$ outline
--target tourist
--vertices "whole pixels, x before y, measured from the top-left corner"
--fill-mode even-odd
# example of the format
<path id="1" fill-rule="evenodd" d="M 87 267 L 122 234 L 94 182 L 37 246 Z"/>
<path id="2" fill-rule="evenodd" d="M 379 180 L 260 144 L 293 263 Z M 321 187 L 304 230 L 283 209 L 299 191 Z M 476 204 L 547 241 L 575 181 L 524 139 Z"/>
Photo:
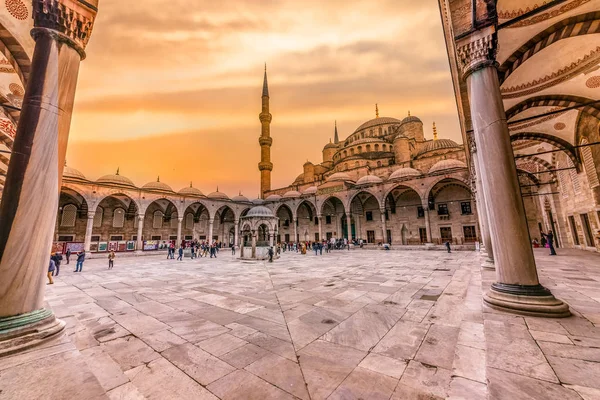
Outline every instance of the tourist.
<path id="1" fill-rule="evenodd" d="M 52 256 L 51 256 L 49 261 L 49 265 L 47 275 L 49 282 L 48 284 L 54 284 L 52 276 L 55 270 L 55 261 L 54 261 Z"/>
<path id="2" fill-rule="evenodd" d="M 82 272 L 83 264 L 85 260 L 85 251 L 82 251 L 77 254 L 76 266 L 76 270 L 73 272 Z"/>
<path id="3" fill-rule="evenodd" d="M 273 258 L 274 254 L 273 247 L 270 247 L 268 251 L 269 261 L 270 262 L 272 263 L 273 262 Z"/>
<path id="4" fill-rule="evenodd" d="M 213 243 L 210 247 L 210 258 L 213 258 L 213 255 L 216 259 L 217 257 L 217 252 L 216 243 Z"/>
<path id="5" fill-rule="evenodd" d="M 541 235 L 540 244 L 542 248 L 546 248 L 546 246 L 547 242 L 545 237 L 542 231 L 541 233 L 540 231 Z"/>
<path id="6" fill-rule="evenodd" d="M 178 251 L 178 255 L 177 259 L 178 261 L 182 261 L 183 255 L 184 249 L 183 251 L 183 246 L 180 246 Z"/>
<path id="7" fill-rule="evenodd" d="M 550 256 L 557 255 L 557 254 L 555 251 L 554 244 L 553 246 L 554 237 L 553 233 L 550 229 L 547 234 L 542 233 L 543 237 L 545 237 L 547 241 L 548 246 L 550 250 Z"/>
<path id="8" fill-rule="evenodd" d="M 54 252 L 53 259 L 55 264 L 56 270 L 54 276 L 58 276 L 60 271 L 60 265 L 63 258 L 61 254 L 57 252 L 55 254 Z"/>
<path id="9" fill-rule="evenodd" d="M 191 253 L 191 259 L 195 259 L 195 245 L 193 244 L 192 243 L 190 247 Z"/>
<path id="10" fill-rule="evenodd" d="M 445 244 L 446 248 L 448 253 L 451 253 L 451 250 L 450 241 L 446 241 Z"/>
<path id="11" fill-rule="evenodd" d="M 235 256 L 235 250 L 236 252 L 235 248 L 235 244 L 233 242 L 231 245 L 232 256 Z"/>
<path id="12" fill-rule="evenodd" d="M 109 263 L 108 264 L 108 270 L 113 269 L 114 265 L 114 260 L 116 256 L 114 251 L 111 250 L 111 251 L 108 256 Z"/>
<path id="13" fill-rule="evenodd" d="M 65 253 L 66 257 L 66 264 L 68 265 L 70 261 L 71 252 L 70 248 L 67 248 L 66 255 Z"/>

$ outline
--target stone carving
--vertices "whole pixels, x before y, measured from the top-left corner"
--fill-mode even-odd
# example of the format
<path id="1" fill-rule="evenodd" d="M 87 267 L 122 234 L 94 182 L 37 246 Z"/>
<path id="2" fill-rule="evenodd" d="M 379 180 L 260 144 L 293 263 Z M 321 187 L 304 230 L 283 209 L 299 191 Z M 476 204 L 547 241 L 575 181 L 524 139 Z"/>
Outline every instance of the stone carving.
<path id="1" fill-rule="evenodd" d="M 497 46 L 498 40 L 496 30 L 492 27 L 488 27 L 464 39 L 463 43 L 457 43 L 457 58 L 463 75 L 467 75 L 479 69 L 487 66 L 496 64 Z"/>
<path id="2" fill-rule="evenodd" d="M 477 150 L 476 144 L 473 131 L 469 133 L 467 133 L 467 143 L 468 141 L 469 150 L 472 155 L 476 154 Z"/>

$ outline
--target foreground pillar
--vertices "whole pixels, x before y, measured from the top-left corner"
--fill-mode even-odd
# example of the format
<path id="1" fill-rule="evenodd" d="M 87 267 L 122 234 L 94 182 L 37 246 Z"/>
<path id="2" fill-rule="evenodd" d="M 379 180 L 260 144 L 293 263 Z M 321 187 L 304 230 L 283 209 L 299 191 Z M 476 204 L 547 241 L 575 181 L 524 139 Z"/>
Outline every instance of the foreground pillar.
<path id="1" fill-rule="evenodd" d="M 30 75 L 25 94 L 0 208 L 0 297 L 0 356 L 32 346 L 62 331 L 65 325 L 62 321 L 57 320 L 51 311 L 43 308 L 45 284 L 56 216 L 63 169 L 80 62 L 85 56 L 84 50 L 91 34 L 99 0 L 32 0 L 34 27 L 31 34 L 36 42 L 31 65 Z"/>
<path id="2" fill-rule="evenodd" d="M 137 214 L 138 221 L 137 234 L 136 249 L 139 253 L 143 251 L 143 229 L 145 216 L 143 214 L 139 214 L 138 216 Z"/>
<path id="3" fill-rule="evenodd" d="M 490 231 L 493 243 L 497 280 L 484 296 L 484 303 L 493 308 L 528 315 L 551 317 L 565 317 L 570 315 L 568 305 L 555 298 L 549 290 L 539 284 L 533 252 L 529 240 L 529 235 L 506 118 L 500 91 L 495 59 L 497 48 L 497 38 L 494 26 L 488 26 L 457 42 L 457 52 L 467 85 L 476 144 L 480 161 L 485 159 L 485 165 L 480 165 L 483 196 L 487 201 Z"/>
<path id="4" fill-rule="evenodd" d="M 88 210 L 87 220 L 86 231 L 84 241 L 84 249 L 86 253 L 90 252 L 91 248 L 91 241 L 93 230 L 93 226 L 95 214 L 95 212 L 89 212 Z"/>
<path id="5" fill-rule="evenodd" d="M 484 259 L 482 267 L 487 268 L 494 269 L 493 246 L 489 229 L 489 218 L 487 208 L 487 204 L 482 187 L 481 172 L 479 157 L 475 140 L 473 136 L 470 136 L 469 144 L 472 156 L 472 161 L 475 172 L 475 177 L 476 181 L 475 186 L 475 191 L 480 229 L 482 235 L 482 239 L 485 250 L 482 254 Z"/>

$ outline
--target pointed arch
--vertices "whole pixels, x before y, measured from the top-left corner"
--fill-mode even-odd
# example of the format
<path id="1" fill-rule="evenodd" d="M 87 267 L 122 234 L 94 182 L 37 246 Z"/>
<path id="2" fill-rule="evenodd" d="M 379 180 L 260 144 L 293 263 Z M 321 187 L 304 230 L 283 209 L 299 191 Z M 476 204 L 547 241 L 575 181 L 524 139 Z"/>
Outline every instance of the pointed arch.
<path id="1" fill-rule="evenodd" d="M 576 149 L 570 143 L 563 139 L 553 135 L 543 133 L 535 132 L 519 132 L 510 136 L 511 143 L 520 140 L 533 140 L 541 142 L 550 144 L 555 147 L 565 152 L 565 153 L 571 160 L 579 172 L 580 168 L 580 161 Z"/>
<path id="2" fill-rule="evenodd" d="M 528 98 L 514 105 L 506 111 L 506 116 L 510 124 L 510 119 L 528 109 L 536 107 L 571 107 L 586 105 L 580 108 L 580 110 L 600 119 L 600 104 L 591 104 L 587 104 L 596 101 L 591 99 L 579 96 L 565 95 L 555 95 L 548 94 Z"/>

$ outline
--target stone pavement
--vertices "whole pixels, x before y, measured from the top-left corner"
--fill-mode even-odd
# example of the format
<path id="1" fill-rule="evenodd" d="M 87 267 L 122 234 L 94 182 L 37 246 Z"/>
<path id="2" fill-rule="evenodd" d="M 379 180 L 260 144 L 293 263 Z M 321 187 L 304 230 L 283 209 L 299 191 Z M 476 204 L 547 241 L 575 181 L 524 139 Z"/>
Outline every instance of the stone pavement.
<path id="1" fill-rule="evenodd" d="M 0 399 L 312 399 L 600 399 L 600 255 L 578 251 L 559 250 L 559 257 L 550 257 L 541 249 L 535 251 L 542 282 L 571 306 L 575 316 L 560 320 L 514 316 L 482 307 L 481 292 L 493 281 L 494 271 L 481 270 L 479 256 L 474 252 L 408 251 L 404 252 L 342 251 L 320 256 L 286 253 L 274 264 L 237 261 L 225 250 L 219 258 L 177 261 L 157 257 L 117 258 L 114 270 L 106 270 L 106 259 L 87 260 L 83 273 L 75 273 L 64 264 L 54 286 L 48 286 L 46 299 L 58 317 L 67 322 L 67 335 L 32 351 L 0 359 Z"/>

